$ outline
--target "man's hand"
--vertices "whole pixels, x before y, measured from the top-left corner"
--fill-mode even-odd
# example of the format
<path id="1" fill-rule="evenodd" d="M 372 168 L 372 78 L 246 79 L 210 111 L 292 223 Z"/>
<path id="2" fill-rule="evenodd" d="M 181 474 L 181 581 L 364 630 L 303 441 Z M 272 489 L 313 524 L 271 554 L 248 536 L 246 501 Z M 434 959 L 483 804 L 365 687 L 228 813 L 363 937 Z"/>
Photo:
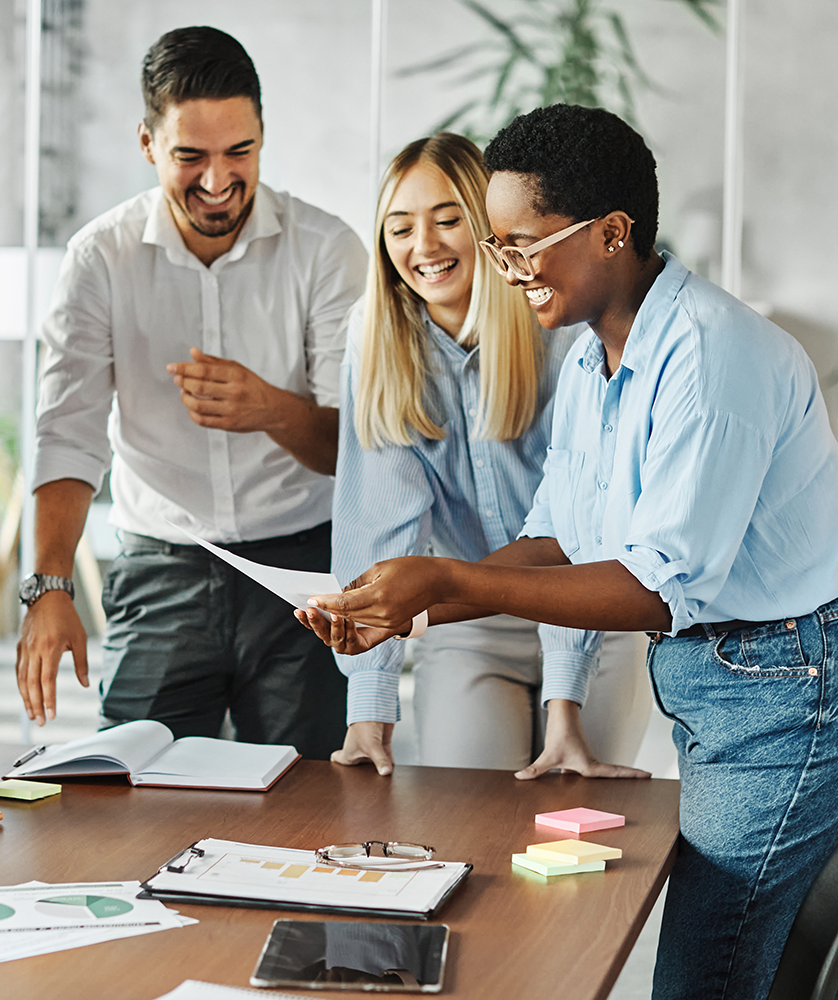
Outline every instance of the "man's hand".
<path id="1" fill-rule="evenodd" d="M 82 686 L 89 687 L 85 632 L 70 596 L 62 591 L 49 591 L 30 608 L 25 616 L 17 649 L 17 681 L 28 717 L 40 726 L 56 717 L 56 677 L 61 656 L 67 650 L 72 652 L 77 677 Z"/>
<path id="2" fill-rule="evenodd" d="M 181 390 L 181 400 L 193 422 L 202 427 L 236 433 L 264 432 L 276 443 L 302 464 L 320 474 L 334 475 L 337 455 L 338 413 L 336 408 L 318 405 L 315 399 L 272 385 L 238 362 L 205 354 L 196 348 L 191 348 L 192 362 L 167 364 L 167 371 L 174 376 L 174 382 Z"/>
<path id="3" fill-rule="evenodd" d="M 166 370 L 174 376 L 174 382 L 181 390 L 181 401 L 189 412 L 190 419 L 199 426 L 239 433 L 271 430 L 276 425 L 284 391 L 268 383 L 249 369 L 237 362 L 205 354 L 195 347 L 189 351 L 194 361 L 187 363 L 169 363 Z"/>
<path id="4" fill-rule="evenodd" d="M 544 750 L 532 764 L 515 774 L 516 779 L 527 780 L 537 778 L 555 768 L 576 773 L 584 777 L 617 778 L 651 778 L 651 773 L 627 766 L 602 763 L 595 758 L 586 741 L 580 718 L 579 707 L 575 702 L 552 698 L 548 703 L 548 717 Z"/>
<path id="5" fill-rule="evenodd" d="M 330 761 L 345 765 L 354 765 L 362 763 L 373 763 L 380 775 L 390 775 L 394 767 L 392 752 L 392 740 L 394 724 L 371 721 L 352 723 L 348 728 L 343 748 L 332 753 Z"/>

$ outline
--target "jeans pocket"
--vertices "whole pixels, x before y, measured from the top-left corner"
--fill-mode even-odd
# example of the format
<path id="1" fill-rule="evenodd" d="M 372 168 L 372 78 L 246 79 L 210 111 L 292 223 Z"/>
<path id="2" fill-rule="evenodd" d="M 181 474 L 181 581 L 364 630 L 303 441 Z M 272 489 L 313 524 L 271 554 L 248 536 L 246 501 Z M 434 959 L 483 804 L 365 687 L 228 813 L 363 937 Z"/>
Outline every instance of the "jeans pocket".
<path id="1" fill-rule="evenodd" d="M 713 649 L 713 660 L 731 675 L 753 678 L 794 678 L 810 675 L 811 671 L 803 652 L 797 620 L 790 619 L 755 629 L 723 634 L 717 640 Z"/>
<path id="2" fill-rule="evenodd" d="M 654 642 L 649 645 L 647 657 L 647 667 L 654 703 L 663 716 L 684 729 L 689 737 L 694 737 L 694 732 L 680 716 L 667 704 L 655 674 L 654 663 L 657 646 Z"/>

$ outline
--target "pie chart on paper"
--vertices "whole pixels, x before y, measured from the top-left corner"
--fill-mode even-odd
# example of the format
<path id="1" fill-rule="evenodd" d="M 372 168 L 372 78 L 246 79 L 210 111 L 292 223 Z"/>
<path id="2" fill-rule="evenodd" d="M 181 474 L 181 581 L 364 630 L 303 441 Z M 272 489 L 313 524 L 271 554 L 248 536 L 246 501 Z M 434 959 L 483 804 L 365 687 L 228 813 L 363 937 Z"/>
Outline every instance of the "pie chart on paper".
<path id="1" fill-rule="evenodd" d="M 4 904 L 0 904 L 0 920 L 8 918 L 14 915 L 15 911 L 14 909 Z"/>
<path id="2" fill-rule="evenodd" d="M 101 920 L 119 916 L 132 910 L 132 904 L 124 900 L 96 895 L 68 895 L 38 900 L 35 905 L 36 910 L 48 916 L 70 919 Z"/>

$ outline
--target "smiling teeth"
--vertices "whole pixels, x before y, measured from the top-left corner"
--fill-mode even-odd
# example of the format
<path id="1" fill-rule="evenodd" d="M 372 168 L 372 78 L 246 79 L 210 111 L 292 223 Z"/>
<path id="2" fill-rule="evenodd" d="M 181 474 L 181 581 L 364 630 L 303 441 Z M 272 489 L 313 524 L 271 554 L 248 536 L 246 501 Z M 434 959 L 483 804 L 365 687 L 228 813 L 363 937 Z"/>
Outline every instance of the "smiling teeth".
<path id="1" fill-rule="evenodd" d="M 422 265 L 417 268 L 420 274 L 425 275 L 434 276 L 449 270 L 455 266 L 456 261 L 451 260 L 430 265 Z"/>
<path id="2" fill-rule="evenodd" d="M 227 201 L 230 196 L 231 192 L 228 190 L 217 196 L 212 196 L 204 192 L 195 192 L 198 198 L 207 205 L 213 206 L 221 204 L 226 201 Z"/>
<path id="3" fill-rule="evenodd" d="M 536 304 L 540 304 L 547 301 L 552 295 L 554 290 L 548 287 L 540 287 L 538 288 L 525 290 L 525 293 L 530 301 Z"/>

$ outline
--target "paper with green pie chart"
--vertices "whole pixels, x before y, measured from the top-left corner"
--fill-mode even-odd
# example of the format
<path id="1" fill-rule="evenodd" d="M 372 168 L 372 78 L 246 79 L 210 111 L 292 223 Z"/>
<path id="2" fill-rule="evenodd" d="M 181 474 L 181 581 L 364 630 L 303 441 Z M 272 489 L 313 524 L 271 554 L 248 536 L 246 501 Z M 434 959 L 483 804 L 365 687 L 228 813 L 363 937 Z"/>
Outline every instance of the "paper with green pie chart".
<path id="1" fill-rule="evenodd" d="M 60 917 L 70 920 L 86 920 L 92 915 L 96 920 L 102 920 L 125 914 L 133 910 L 133 904 L 126 900 L 96 895 L 67 895 L 40 899 L 35 902 L 35 910 L 48 916 Z"/>
<path id="2" fill-rule="evenodd" d="M 9 887 L 0 887 L 0 953 L 10 932 L 33 932 L 92 929 L 112 927 L 180 926 L 174 913 L 153 900 L 138 899 L 139 882 L 123 883 L 74 883 L 54 884 L 34 883 Z"/>

